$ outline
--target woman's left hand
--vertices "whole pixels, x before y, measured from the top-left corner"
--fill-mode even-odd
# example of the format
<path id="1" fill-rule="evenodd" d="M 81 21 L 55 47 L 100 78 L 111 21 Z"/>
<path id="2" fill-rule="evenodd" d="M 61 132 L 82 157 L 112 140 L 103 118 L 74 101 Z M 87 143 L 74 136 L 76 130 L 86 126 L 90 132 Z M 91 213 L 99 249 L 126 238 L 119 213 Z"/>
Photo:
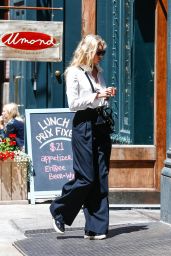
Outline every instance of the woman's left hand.
<path id="1" fill-rule="evenodd" d="M 108 92 L 110 95 L 111 96 L 115 96 L 117 91 L 117 88 L 115 87 L 107 87 Z"/>

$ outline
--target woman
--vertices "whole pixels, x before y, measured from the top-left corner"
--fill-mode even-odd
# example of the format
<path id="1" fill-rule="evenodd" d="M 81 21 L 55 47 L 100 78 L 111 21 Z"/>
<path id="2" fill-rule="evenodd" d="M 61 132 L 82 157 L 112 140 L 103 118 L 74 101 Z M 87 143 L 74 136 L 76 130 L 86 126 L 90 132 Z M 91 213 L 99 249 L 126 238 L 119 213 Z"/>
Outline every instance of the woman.
<path id="1" fill-rule="evenodd" d="M 3 137 L 4 139 L 4 121 L 2 116 L 0 116 L 0 142 Z"/>
<path id="2" fill-rule="evenodd" d="M 9 103 L 9 104 L 4 105 L 2 115 L 2 117 L 4 121 L 4 137 L 9 137 L 9 134 L 15 134 L 16 136 L 15 138 L 16 142 L 16 146 L 21 150 L 23 150 L 24 142 L 24 125 L 23 121 L 20 116 L 19 113 L 17 104 L 13 103 Z"/>
<path id="3" fill-rule="evenodd" d="M 107 133 L 106 124 L 97 126 L 98 112 L 106 105 L 108 105 L 108 100 L 113 94 L 113 87 L 106 88 L 102 74 L 102 70 L 98 65 L 105 53 L 106 44 L 99 35 L 87 35 L 79 44 L 75 52 L 70 65 L 66 70 L 66 80 L 68 104 L 71 111 L 76 111 L 73 121 L 72 138 L 73 160 L 73 167 L 75 174 L 75 179 L 65 184 L 62 190 L 62 196 L 53 201 L 50 207 L 51 213 L 54 219 L 54 227 L 57 232 L 63 234 L 65 230 L 65 223 L 70 226 L 83 205 L 86 223 L 85 224 L 85 233 L 84 238 L 91 239 L 105 239 L 108 231 L 109 219 L 108 190 L 108 178 L 109 164 L 111 149 L 110 133 Z M 105 136 L 103 131 L 106 131 Z"/>

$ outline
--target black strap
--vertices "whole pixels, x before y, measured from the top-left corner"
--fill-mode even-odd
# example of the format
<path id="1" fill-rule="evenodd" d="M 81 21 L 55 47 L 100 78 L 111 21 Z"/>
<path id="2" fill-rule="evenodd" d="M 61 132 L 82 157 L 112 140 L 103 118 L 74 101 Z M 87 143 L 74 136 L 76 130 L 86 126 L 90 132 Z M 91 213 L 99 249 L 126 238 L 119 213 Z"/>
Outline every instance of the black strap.
<path id="1" fill-rule="evenodd" d="M 92 92 L 95 93 L 96 92 L 93 85 L 91 80 L 90 79 L 90 78 L 85 70 L 81 67 L 79 68 L 83 71 L 84 71 L 85 74 L 87 78 L 88 79 L 92 89 Z"/>

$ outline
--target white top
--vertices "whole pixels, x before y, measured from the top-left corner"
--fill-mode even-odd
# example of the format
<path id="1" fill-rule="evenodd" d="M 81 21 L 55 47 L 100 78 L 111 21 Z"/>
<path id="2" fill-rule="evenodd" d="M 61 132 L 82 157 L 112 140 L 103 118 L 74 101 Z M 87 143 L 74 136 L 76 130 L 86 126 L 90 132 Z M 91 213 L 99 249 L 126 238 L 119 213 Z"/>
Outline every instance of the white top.
<path id="1" fill-rule="evenodd" d="M 97 94 L 95 91 L 93 94 L 92 89 L 90 83 L 86 75 L 85 76 L 85 72 L 78 67 L 69 67 L 66 76 L 66 82 L 67 90 L 66 90 L 69 108 L 72 111 L 84 110 L 88 108 L 94 108 L 105 105 L 108 105 L 107 101 L 103 98 L 99 99 L 95 99 Z M 96 91 L 100 92 L 102 89 L 106 88 L 106 85 L 102 75 L 102 71 L 100 67 L 97 66 L 98 72 L 97 76 L 98 78 L 98 83 L 97 83 L 92 75 L 90 70 L 86 70 L 95 90 Z M 83 70 L 84 69 L 86 67 L 82 66 Z"/>

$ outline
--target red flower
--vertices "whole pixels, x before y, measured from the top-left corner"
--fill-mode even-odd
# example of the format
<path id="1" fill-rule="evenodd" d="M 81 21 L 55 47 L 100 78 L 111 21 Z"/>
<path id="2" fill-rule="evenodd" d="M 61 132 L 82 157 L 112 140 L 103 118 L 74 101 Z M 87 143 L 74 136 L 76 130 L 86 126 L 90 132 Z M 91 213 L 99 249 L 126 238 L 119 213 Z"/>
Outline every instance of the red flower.
<path id="1" fill-rule="evenodd" d="M 0 160 L 1 160 L 14 159 L 15 156 L 15 152 L 13 151 L 17 150 L 16 141 L 15 142 L 16 134 L 9 134 L 9 137 L 6 138 L 1 141 L 0 142 Z"/>
<path id="2" fill-rule="evenodd" d="M 14 159 L 15 153 L 14 152 L 10 152 L 9 157 L 10 159 Z"/>
<path id="3" fill-rule="evenodd" d="M 12 146 L 16 145 L 16 141 L 10 141 L 10 146 Z"/>
<path id="4" fill-rule="evenodd" d="M 9 136 L 7 137 L 12 138 L 16 138 L 16 134 L 9 134 Z"/>
<path id="5" fill-rule="evenodd" d="M 7 160 L 8 158 L 13 159 L 14 159 L 15 155 L 15 153 L 11 151 L 8 151 L 4 152 L 0 152 L 0 160 Z"/>

